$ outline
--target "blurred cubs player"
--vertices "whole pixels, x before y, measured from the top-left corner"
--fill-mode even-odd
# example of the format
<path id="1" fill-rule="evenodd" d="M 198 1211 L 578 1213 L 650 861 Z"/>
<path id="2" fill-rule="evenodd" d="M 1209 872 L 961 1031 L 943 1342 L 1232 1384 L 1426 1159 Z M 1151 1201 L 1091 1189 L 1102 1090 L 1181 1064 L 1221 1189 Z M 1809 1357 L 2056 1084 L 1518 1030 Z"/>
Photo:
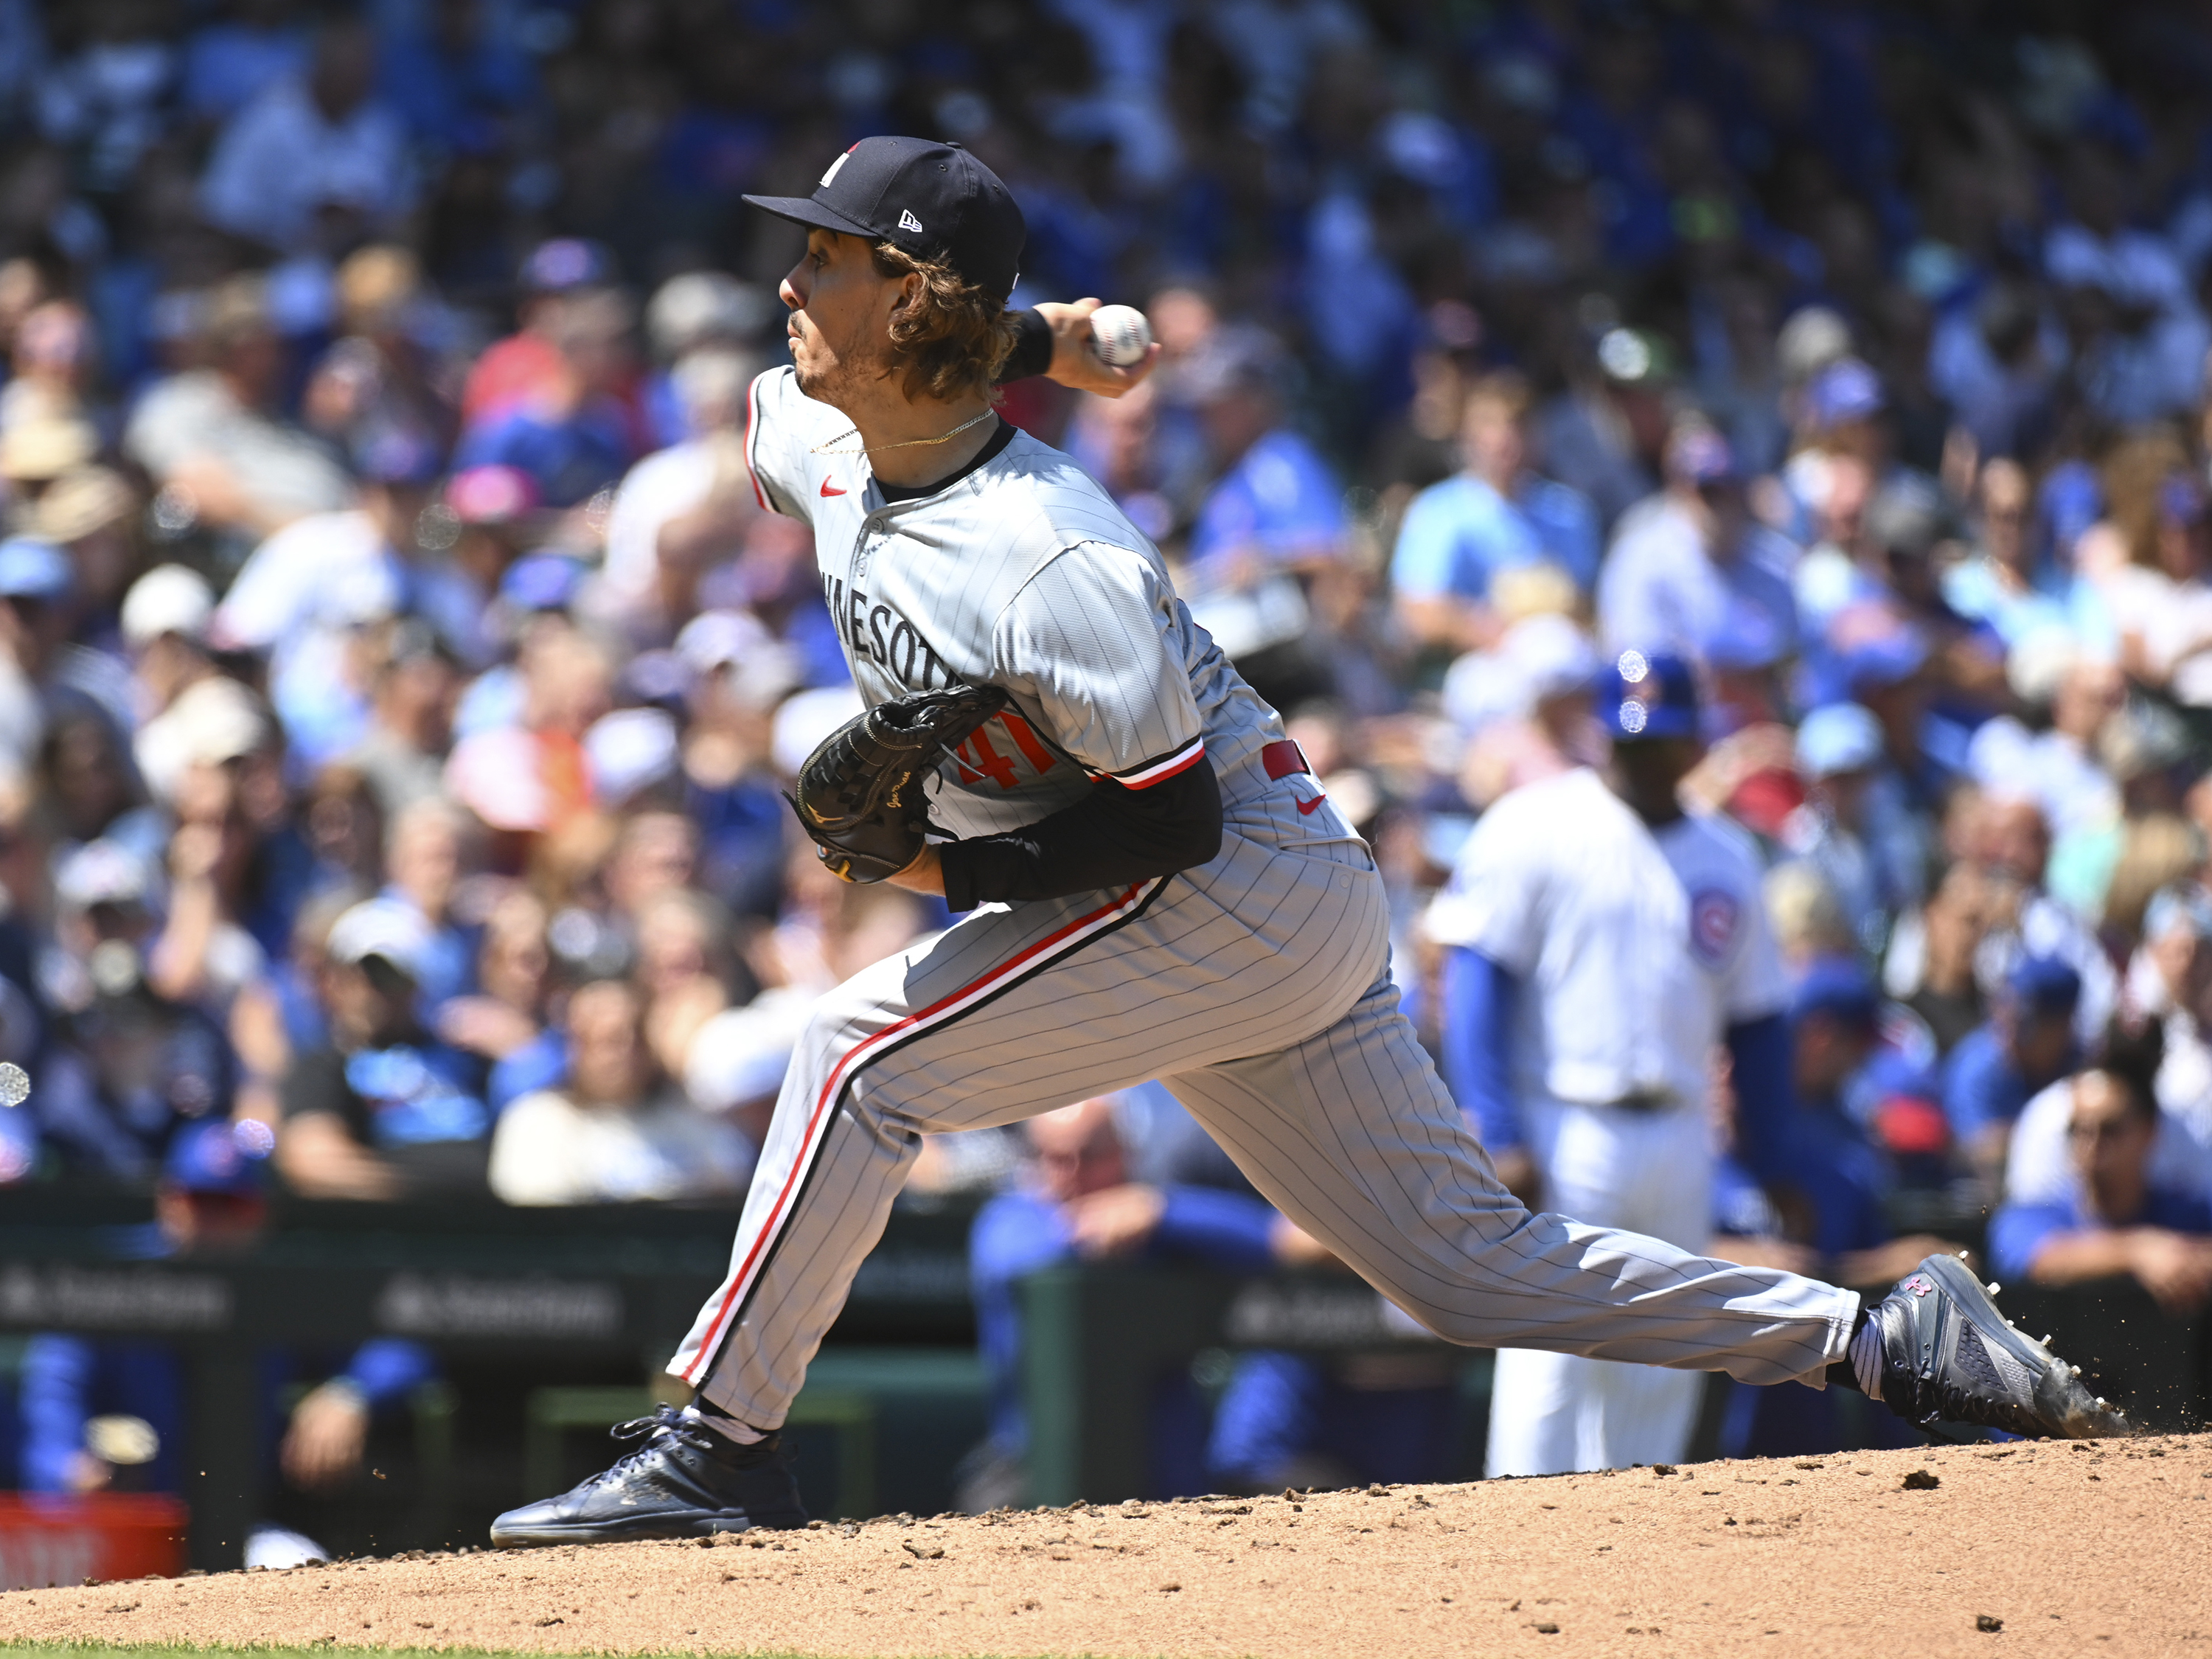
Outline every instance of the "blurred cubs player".
<path id="1" fill-rule="evenodd" d="M 1787 1084 L 1786 984 L 1760 902 L 1760 866 L 1747 836 L 1721 819 L 1683 810 L 1676 788 L 1703 752 L 1696 685 L 1680 659 L 1624 651 L 1598 680 L 1598 710 L 1613 741 L 1607 769 L 1579 769 L 1508 793 L 1480 822 L 1428 919 L 1431 934 L 1447 947 L 1445 1073 L 1505 1182 L 1530 1204 L 1698 1249 L 1711 1234 L 1707 1080 L 1715 1045 L 1726 1038 L 1748 1113 Z M 1498 1354 L 1486 1472 L 1524 1475 L 1680 1460 L 1694 1424 L 1702 1379 L 1689 1372 L 1510 1347 Z"/>
<path id="2" fill-rule="evenodd" d="M 1089 305 L 1008 312 L 1026 231 L 1005 184 L 957 145 L 878 137 L 835 159 L 811 196 L 754 201 L 808 228 L 805 251 L 782 283 L 793 361 L 753 385 L 745 453 L 762 507 L 809 524 L 825 590 L 867 712 L 821 744 L 798 778 L 801 820 L 831 866 L 943 896 L 962 920 L 828 993 L 797 1044 L 738 1226 L 729 1268 L 670 1364 L 695 1397 L 621 1429 L 635 1449 L 574 1489 L 499 1516 L 491 1537 L 503 1546 L 679 1537 L 805 1522 L 778 1431 L 927 1133 L 1007 1123 L 1158 1077 L 1282 1212 L 1414 1318 L 1447 1339 L 1861 1389 L 1914 1420 L 1960 1419 L 2075 1435 L 2109 1426 L 2053 1357 L 2015 1335 L 1959 1262 L 1931 1261 L 1879 1303 L 1795 1274 L 1712 1261 L 1650 1237 L 1528 1210 L 1504 1187 L 1402 1015 L 1389 967 L 1389 902 L 1371 854 L 1339 817 L 1281 723 L 1192 619 L 1155 547 L 1067 457 L 999 419 L 991 388 L 1010 368 L 1118 395 L 1146 367 L 1109 368 L 1088 347 Z M 950 757 L 893 741 L 951 705 L 986 713 Z M 905 816 L 925 788 L 933 840 Z M 838 799 L 878 803 L 845 817 Z"/>

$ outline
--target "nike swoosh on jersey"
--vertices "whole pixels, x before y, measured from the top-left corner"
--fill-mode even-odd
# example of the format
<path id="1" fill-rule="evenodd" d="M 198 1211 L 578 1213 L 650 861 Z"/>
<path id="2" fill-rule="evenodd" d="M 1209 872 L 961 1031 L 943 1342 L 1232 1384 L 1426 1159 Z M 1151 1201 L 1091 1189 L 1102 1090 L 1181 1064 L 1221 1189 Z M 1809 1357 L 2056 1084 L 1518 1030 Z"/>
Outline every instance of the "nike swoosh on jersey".
<path id="1" fill-rule="evenodd" d="M 1322 805 L 1326 799 L 1325 794 L 1318 795 L 1310 800 L 1303 798 L 1296 798 L 1299 813 L 1303 816 L 1309 816 Z"/>
<path id="2" fill-rule="evenodd" d="M 845 489 L 833 487 L 826 477 L 820 485 L 820 495 L 823 497 L 841 496 L 849 493 Z"/>

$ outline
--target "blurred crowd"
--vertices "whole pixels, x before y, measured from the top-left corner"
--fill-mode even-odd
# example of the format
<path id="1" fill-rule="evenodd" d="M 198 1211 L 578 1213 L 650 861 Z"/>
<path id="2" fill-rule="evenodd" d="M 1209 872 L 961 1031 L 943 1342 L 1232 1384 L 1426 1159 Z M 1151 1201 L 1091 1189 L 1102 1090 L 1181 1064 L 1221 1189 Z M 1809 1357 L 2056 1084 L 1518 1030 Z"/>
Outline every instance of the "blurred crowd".
<path id="1" fill-rule="evenodd" d="M 746 385 L 782 354 L 776 281 L 798 245 L 738 191 L 804 192 L 843 146 L 879 131 L 959 138 L 1012 185 L 1030 226 L 1018 304 L 1091 295 L 1143 305 L 1165 353 L 1148 383 L 1115 403 L 1017 382 L 1004 412 L 1077 456 L 1169 556 L 1193 612 L 1279 708 L 1331 796 L 1375 844 L 1398 908 L 1397 975 L 1433 1047 L 1435 957 L 1419 918 L 1477 816 L 1517 785 L 1601 758 L 1587 688 L 1620 650 L 1679 653 L 1701 676 L 1710 747 L 1686 793 L 1757 836 L 1797 1000 L 1799 1110 L 1827 1112 L 1844 1194 L 1733 1188 L 1716 1229 L 1811 1266 L 2001 1206 L 1990 1249 L 2007 1278 L 2133 1275 L 2175 1309 L 2212 1291 L 2212 33 L 2197 8 L 1576 3 L 1419 4 L 1407 0 L 0 0 L 0 1053 L 32 1071 L 31 1100 L 0 1112 L 0 1181 L 159 1177 L 186 1127 L 223 1121 L 253 1168 L 303 1195 L 555 1203 L 716 1198 L 740 1192 L 811 996 L 948 920 L 940 906 L 823 874 L 777 795 L 814 741 L 858 708 L 799 525 L 761 511 L 741 459 Z M 925 1149 L 917 1190 L 1027 1195 L 1046 1255 L 1152 1249 L 1169 1207 L 1048 1171 L 1071 1128 L 951 1138 Z M 1115 1169 L 1140 1168 L 1158 1103 L 1116 1117 Z M 1251 1218 L 1224 1260 L 1266 1261 L 1282 1239 Z"/>

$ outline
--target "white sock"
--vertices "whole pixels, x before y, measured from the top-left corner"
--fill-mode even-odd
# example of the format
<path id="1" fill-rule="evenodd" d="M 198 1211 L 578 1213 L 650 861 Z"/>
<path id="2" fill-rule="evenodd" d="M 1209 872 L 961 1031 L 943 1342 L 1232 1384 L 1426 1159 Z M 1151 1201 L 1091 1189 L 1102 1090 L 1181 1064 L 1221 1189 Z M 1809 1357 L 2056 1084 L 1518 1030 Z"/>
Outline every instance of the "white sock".
<path id="1" fill-rule="evenodd" d="M 1882 1368 L 1882 1354 L 1880 1332 L 1875 1320 L 1869 1316 L 1860 1326 L 1850 1340 L 1848 1353 L 1849 1362 L 1863 1391 L 1869 1399 L 1879 1401 L 1881 1398 L 1880 1383 Z"/>
<path id="2" fill-rule="evenodd" d="M 699 1423 L 736 1444 L 747 1445 L 757 1443 L 767 1437 L 764 1433 L 737 1419 L 717 1412 L 702 1412 L 696 1404 L 686 1406 L 682 1414 L 687 1419 Z"/>

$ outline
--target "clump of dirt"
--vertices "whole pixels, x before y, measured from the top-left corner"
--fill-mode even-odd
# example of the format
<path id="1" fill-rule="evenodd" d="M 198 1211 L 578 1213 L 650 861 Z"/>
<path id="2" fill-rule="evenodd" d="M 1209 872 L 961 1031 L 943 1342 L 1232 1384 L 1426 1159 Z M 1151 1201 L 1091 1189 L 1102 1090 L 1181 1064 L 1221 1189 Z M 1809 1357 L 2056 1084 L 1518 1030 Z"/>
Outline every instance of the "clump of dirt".
<path id="1" fill-rule="evenodd" d="M 2212 1650 L 2212 1436 L 1966 1446 L 1481 1483 L 820 1525 L 804 1532 L 529 1552 L 484 1552 L 0 1595 L 0 1638 L 424 1648 L 451 1644 L 550 1652 L 781 1651 L 830 1656 L 937 1655 L 1264 1656 L 1267 1659 L 1462 1659 L 1470 1653 L 1576 1655 L 1953 1655 Z"/>

